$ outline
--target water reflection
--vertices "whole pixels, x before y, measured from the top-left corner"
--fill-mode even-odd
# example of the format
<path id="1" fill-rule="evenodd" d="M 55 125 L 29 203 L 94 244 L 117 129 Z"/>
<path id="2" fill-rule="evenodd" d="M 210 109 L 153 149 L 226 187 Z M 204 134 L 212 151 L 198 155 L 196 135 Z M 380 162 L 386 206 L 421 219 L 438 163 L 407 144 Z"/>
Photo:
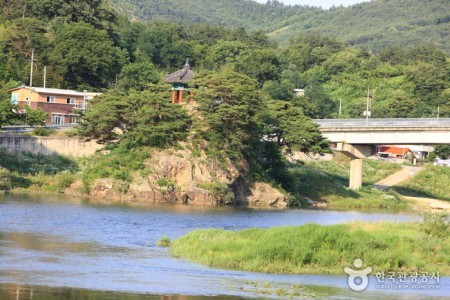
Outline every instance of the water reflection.
<path id="1" fill-rule="evenodd" d="M 245 299 L 241 297 L 231 296 L 214 296 L 210 297 L 202 296 L 165 295 L 140 294 L 132 293 L 125 293 L 110 291 L 100 291 L 69 288 L 57 288 L 38 286 L 21 286 L 10 284 L 0 285 L 0 299 L 5 300 L 13 299 L 22 300 L 50 300 L 73 299 L 97 300 L 100 299 L 123 300 L 186 300 L 209 299 L 211 298 L 219 300 L 224 299 L 236 300 Z"/>

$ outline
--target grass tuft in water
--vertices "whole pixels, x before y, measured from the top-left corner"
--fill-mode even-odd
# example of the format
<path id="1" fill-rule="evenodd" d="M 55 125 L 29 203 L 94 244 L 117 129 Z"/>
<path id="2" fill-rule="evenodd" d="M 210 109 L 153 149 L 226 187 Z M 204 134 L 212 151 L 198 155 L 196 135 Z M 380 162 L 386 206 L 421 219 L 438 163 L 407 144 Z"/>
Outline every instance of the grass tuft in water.
<path id="1" fill-rule="evenodd" d="M 159 247 L 170 247 L 172 242 L 171 241 L 169 237 L 165 236 L 161 237 L 157 240 L 156 246 L 157 245 Z"/>

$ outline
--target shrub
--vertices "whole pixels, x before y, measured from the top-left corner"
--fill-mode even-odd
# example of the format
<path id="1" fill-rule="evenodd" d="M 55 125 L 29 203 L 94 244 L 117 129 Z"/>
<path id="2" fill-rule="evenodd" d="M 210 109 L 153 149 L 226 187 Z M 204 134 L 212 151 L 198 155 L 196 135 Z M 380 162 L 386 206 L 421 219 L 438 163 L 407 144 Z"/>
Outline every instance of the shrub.
<path id="1" fill-rule="evenodd" d="M 34 135 L 37 136 L 49 136 L 55 133 L 56 131 L 54 129 L 41 127 L 37 127 L 33 132 Z"/>
<path id="2" fill-rule="evenodd" d="M 80 135 L 80 133 L 78 129 L 76 128 L 72 128 L 72 129 L 65 131 L 64 132 L 67 137 L 75 137 Z"/>
<path id="3" fill-rule="evenodd" d="M 234 195 L 230 188 L 226 184 L 218 182 L 205 182 L 200 184 L 200 188 L 204 189 L 210 192 L 215 199 L 217 204 L 230 204 L 234 198 Z"/>
<path id="4" fill-rule="evenodd" d="M 84 190 L 87 194 L 95 179 L 106 178 L 111 178 L 127 182 L 131 182 L 133 178 L 131 173 L 134 171 L 141 171 L 145 169 L 144 161 L 151 156 L 151 148 L 141 147 L 134 149 L 128 149 L 122 146 L 120 146 L 110 150 L 109 154 L 102 154 L 100 153 L 91 158 L 81 160 L 81 163 L 83 171 L 83 175 L 82 179 L 84 187 Z"/>
<path id="5" fill-rule="evenodd" d="M 72 173 L 66 171 L 55 175 L 54 182 L 54 184 L 58 192 L 62 192 L 66 189 L 69 188 L 76 179 L 76 175 Z"/>
<path id="6" fill-rule="evenodd" d="M 34 175 L 39 173 L 43 173 L 47 175 L 55 174 L 64 171 L 76 171 L 78 167 L 75 161 L 67 157 L 55 154 L 48 155 L 29 153 L 25 153 L 13 154 L 8 152 L 4 149 L 0 149 L 0 166 L 6 168 L 12 172 L 16 172 L 20 174 L 29 174 Z"/>
<path id="7" fill-rule="evenodd" d="M 8 191 L 10 190 L 12 186 L 11 181 L 11 173 L 7 169 L 0 167 L 0 191 Z"/>
<path id="8" fill-rule="evenodd" d="M 436 213 L 431 213 L 427 212 L 423 214 L 424 218 L 423 222 L 421 226 L 421 230 L 430 235 L 434 237 L 445 238 L 449 236 L 450 226 L 448 219 L 448 214 L 444 212 Z"/>

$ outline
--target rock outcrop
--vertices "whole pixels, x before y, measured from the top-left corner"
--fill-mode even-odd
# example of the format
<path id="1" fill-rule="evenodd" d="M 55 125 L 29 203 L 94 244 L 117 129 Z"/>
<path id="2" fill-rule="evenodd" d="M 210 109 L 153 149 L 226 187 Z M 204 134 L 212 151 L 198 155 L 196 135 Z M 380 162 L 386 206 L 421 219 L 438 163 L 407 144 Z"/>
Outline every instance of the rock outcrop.
<path id="1" fill-rule="evenodd" d="M 146 177 L 138 173 L 133 174 L 133 181 L 129 183 L 123 181 L 111 179 L 96 179 L 90 191 L 90 196 L 96 198 L 115 201 L 161 203 L 181 203 L 195 205 L 206 205 L 229 204 L 224 199 L 231 195 L 231 203 L 250 206 L 283 208 L 287 206 L 288 200 L 282 193 L 266 183 L 255 183 L 250 185 L 242 179 L 240 171 L 228 160 L 221 162 L 209 159 L 203 151 L 195 156 L 186 144 L 183 150 L 170 150 L 154 151 L 150 159 L 146 161 L 146 165 L 150 172 Z M 241 162 L 240 169 L 248 169 L 246 162 Z"/>

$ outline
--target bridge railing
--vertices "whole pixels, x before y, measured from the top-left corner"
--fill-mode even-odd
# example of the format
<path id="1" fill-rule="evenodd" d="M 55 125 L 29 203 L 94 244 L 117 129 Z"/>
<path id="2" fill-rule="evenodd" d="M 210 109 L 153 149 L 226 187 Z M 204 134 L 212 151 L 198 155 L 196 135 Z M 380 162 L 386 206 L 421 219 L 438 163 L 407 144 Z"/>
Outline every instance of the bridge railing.
<path id="1" fill-rule="evenodd" d="M 416 118 L 400 119 L 370 119 L 369 120 L 363 119 L 316 119 L 312 121 L 323 128 L 350 127 L 383 128 L 392 128 L 396 127 L 411 128 L 425 127 L 432 128 L 437 128 L 441 127 L 448 128 L 450 127 L 450 118 L 432 118 Z"/>

